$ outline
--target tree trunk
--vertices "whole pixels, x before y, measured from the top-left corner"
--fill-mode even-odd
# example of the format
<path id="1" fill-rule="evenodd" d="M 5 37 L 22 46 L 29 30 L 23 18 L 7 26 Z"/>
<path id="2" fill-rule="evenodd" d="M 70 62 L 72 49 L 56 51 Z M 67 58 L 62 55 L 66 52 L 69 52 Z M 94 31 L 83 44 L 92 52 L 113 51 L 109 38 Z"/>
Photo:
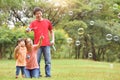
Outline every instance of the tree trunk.
<path id="1" fill-rule="evenodd" d="M 88 57 L 88 53 L 90 49 L 89 39 L 88 35 L 84 35 L 84 42 L 83 53 L 82 57 L 85 59 L 89 58 Z"/>
<path id="2" fill-rule="evenodd" d="M 95 48 L 94 43 L 93 37 L 91 37 L 91 45 L 93 56 L 93 60 L 97 61 L 95 60 L 97 60 Z"/>
<path id="3" fill-rule="evenodd" d="M 80 53 L 81 45 L 77 46 L 75 48 L 76 53 L 75 58 L 75 59 L 79 59 L 80 57 Z"/>

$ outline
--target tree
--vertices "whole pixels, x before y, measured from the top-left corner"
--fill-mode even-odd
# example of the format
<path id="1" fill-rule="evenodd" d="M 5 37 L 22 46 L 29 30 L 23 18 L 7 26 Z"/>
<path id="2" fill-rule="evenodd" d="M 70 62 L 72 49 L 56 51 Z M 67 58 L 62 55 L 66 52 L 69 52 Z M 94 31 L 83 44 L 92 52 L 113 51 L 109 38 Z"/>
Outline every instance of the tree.
<path id="1" fill-rule="evenodd" d="M 76 54 L 75 53 L 77 52 L 73 52 L 74 53 L 75 54 L 71 56 L 71 58 L 79 56 L 79 58 L 85 58 L 83 59 L 89 58 L 89 53 L 93 53 L 91 54 L 93 55 L 91 59 L 97 60 L 114 61 L 120 58 L 116 56 L 120 55 L 119 54 L 120 45 L 119 36 L 120 36 L 119 31 L 119 20 L 120 18 L 118 14 L 119 14 L 120 10 L 120 1 L 118 0 L 71 0 L 62 0 L 64 1 L 58 0 L 53 0 L 50 2 L 49 0 L 45 1 L 47 0 L 0 0 L 0 26 L 3 27 L 3 25 L 8 23 L 8 21 L 12 21 L 17 29 L 16 28 L 14 32 L 15 32 L 16 36 L 29 36 L 23 32 L 24 33 L 19 34 L 16 32 L 15 31 L 17 31 L 21 32 L 23 30 L 19 31 L 18 28 L 19 30 L 21 26 L 27 26 L 29 23 L 34 17 L 32 13 L 32 11 L 34 8 L 34 7 L 38 6 L 42 8 L 44 13 L 43 16 L 46 18 L 50 19 L 56 31 L 57 30 L 58 31 L 56 34 L 61 36 L 63 33 L 60 33 L 61 29 L 65 31 L 64 35 L 68 35 L 68 37 L 72 37 L 74 44 L 71 44 L 71 46 L 74 46 L 74 50 L 76 51 L 78 49 L 76 48 L 75 47 L 75 42 L 76 40 L 80 40 L 81 41 L 81 45 L 79 46 L 79 50 L 80 56 Z M 7 34 L 12 34 L 8 31 L 4 30 L 1 28 L 2 30 L 0 33 L 3 34 L 4 32 L 7 33 L 3 35 L 5 36 L 1 36 L 0 39 L 2 44 L 1 45 L 8 42 L 10 44 L 12 39 L 15 39 L 7 36 Z M 67 46 L 68 45 L 64 43 L 65 46 L 62 45 L 62 40 L 58 40 L 60 39 L 57 36 L 58 42 L 56 41 L 57 45 L 61 46 L 60 49 L 66 53 L 70 53 L 68 52 L 70 51 L 63 47 Z M 84 34 L 78 36 L 78 30 L 79 28 L 83 28 L 84 30 Z M 3 50 L 4 52 L 5 46 L 3 46 L 0 48 L 2 52 Z M 108 37 L 111 39 L 106 39 L 107 34 L 108 34 L 112 35 Z M 2 38 L 6 38 L 6 42 L 4 39 Z M 15 33 L 12 33 L 13 36 L 14 34 Z M 61 52 L 60 50 L 58 53 Z M 20 15 L 21 13 L 22 15 L 22 16 Z M 16 37 L 17 40 L 18 37 Z M 60 56 L 59 53 L 58 56 Z M 62 38 L 64 41 L 63 37 Z"/>

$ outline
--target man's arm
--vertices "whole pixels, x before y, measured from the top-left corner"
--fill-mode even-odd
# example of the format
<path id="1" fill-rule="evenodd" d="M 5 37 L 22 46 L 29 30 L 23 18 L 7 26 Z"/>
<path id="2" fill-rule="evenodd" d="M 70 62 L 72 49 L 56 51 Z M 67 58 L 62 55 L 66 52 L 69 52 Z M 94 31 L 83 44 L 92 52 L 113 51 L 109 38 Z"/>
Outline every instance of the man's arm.
<path id="1" fill-rule="evenodd" d="M 54 45 L 55 41 L 54 32 L 53 30 L 50 30 L 51 37 L 52 41 L 51 39 L 51 45 Z"/>

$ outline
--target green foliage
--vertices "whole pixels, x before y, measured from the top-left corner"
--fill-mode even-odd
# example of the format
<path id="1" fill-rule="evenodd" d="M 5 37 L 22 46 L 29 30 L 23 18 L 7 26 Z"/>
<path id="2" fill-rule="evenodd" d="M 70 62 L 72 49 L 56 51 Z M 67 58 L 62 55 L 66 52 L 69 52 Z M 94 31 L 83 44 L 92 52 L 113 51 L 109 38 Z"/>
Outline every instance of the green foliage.
<path id="1" fill-rule="evenodd" d="M 16 43 L 19 37 L 20 38 L 24 38 L 29 37 L 33 39 L 33 33 L 28 34 L 28 33 L 25 32 L 25 29 L 27 28 L 23 27 L 12 29 L 10 29 L 4 26 L 5 27 L 1 27 L 0 30 L 0 58 L 5 57 L 10 58 L 12 57 L 13 51 L 16 45 Z M 8 54 L 8 57 L 7 56 Z"/>
<path id="2" fill-rule="evenodd" d="M 33 40 L 33 33 L 28 34 L 24 32 L 25 28 L 25 27 L 19 28 L 23 24 L 21 20 L 15 23 L 16 28 L 12 30 L 10 30 L 6 27 L 4 27 L 5 23 L 7 26 L 7 21 L 10 16 L 10 12 L 11 10 L 13 11 L 13 15 L 16 16 L 17 15 L 16 11 L 21 10 L 19 11 L 25 10 L 25 17 L 28 17 L 29 20 L 34 18 L 32 12 L 33 8 L 37 6 L 38 6 L 42 8 L 44 12 L 43 16 L 44 18 L 48 18 L 52 23 L 56 31 L 55 32 L 55 40 L 56 38 L 55 45 L 57 50 L 56 52 L 52 51 L 54 55 L 52 56 L 55 58 L 68 58 L 70 49 L 68 44 L 66 42 L 66 38 L 70 37 L 74 40 L 73 41 L 74 44 L 71 44 L 72 48 L 72 52 L 73 51 L 76 51 L 75 46 L 75 42 L 76 40 L 80 40 L 81 44 L 79 47 L 81 59 L 83 54 L 86 54 L 86 58 L 88 58 L 88 54 L 90 50 L 94 52 L 94 56 L 97 56 L 97 60 L 112 61 L 119 61 L 120 59 L 118 56 L 119 54 L 120 44 L 120 40 L 118 41 L 114 41 L 114 35 L 120 37 L 119 31 L 120 25 L 119 26 L 120 21 L 118 15 L 120 11 L 120 1 L 118 0 L 68 0 L 62 0 L 64 1 L 58 0 L 52 0 L 51 2 L 44 0 L 39 0 L 39 2 L 35 2 L 35 0 L 0 0 L 0 18 L 0 25 L 3 25 L 3 26 L 0 26 L 0 37 L 1 53 L 5 52 L 6 47 L 8 52 L 10 46 L 14 46 L 16 42 L 17 39 L 21 37 L 31 37 Z M 106 34 L 112 34 L 112 38 L 113 38 L 111 41 L 107 41 L 106 38 Z M 79 27 L 84 29 L 84 34 L 82 35 L 78 35 L 78 31 Z M 75 56 L 75 53 L 73 52 L 71 58 Z M 90 21 L 94 21 L 93 25 L 90 24 Z M 18 16 L 15 18 L 18 19 Z M 86 48 L 85 49 L 85 50 L 82 49 Z"/>
<path id="3" fill-rule="evenodd" d="M 86 22 L 85 24 L 83 21 L 73 20 L 75 21 L 71 21 L 63 25 L 65 26 L 63 27 L 64 29 L 68 34 L 68 35 L 74 39 L 76 39 L 79 35 L 78 34 L 78 30 L 79 28 L 83 28 L 85 31 L 87 28 Z M 73 33 L 74 33 L 74 34 L 73 35 Z"/>
<path id="4" fill-rule="evenodd" d="M 12 8 L 20 9 L 22 6 L 22 1 L 24 0 L 0 0 L 0 8 L 4 9 L 5 10 L 14 9 Z"/>
<path id="5" fill-rule="evenodd" d="M 64 30 L 62 29 L 57 29 L 59 30 L 55 30 L 55 46 L 57 50 L 56 52 L 53 52 L 53 58 L 64 58 L 65 56 L 68 52 L 66 47 L 68 46 L 66 46 L 67 42 L 66 39 L 68 36 Z M 63 46 L 63 44 L 64 44 L 64 45 Z M 67 57 L 68 57 L 68 56 L 67 55 Z"/>
<path id="6" fill-rule="evenodd" d="M 55 40 L 56 42 L 55 43 L 59 45 L 61 44 L 65 44 L 66 42 L 67 35 L 65 31 L 62 29 L 57 29 L 59 30 L 55 30 Z"/>

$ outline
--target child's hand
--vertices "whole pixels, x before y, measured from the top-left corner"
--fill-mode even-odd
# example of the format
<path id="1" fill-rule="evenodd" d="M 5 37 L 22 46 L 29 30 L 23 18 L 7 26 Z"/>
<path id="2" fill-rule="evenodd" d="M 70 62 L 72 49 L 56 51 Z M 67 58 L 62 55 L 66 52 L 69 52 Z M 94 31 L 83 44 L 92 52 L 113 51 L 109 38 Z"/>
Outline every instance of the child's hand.
<path id="1" fill-rule="evenodd" d="M 43 40 L 44 38 L 44 36 L 40 36 L 40 40 Z"/>
<path id="2" fill-rule="evenodd" d="M 44 36 L 40 36 L 38 44 L 38 48 L 41 46 L 42 42 L 42 41 L 44 38 Z"/>

